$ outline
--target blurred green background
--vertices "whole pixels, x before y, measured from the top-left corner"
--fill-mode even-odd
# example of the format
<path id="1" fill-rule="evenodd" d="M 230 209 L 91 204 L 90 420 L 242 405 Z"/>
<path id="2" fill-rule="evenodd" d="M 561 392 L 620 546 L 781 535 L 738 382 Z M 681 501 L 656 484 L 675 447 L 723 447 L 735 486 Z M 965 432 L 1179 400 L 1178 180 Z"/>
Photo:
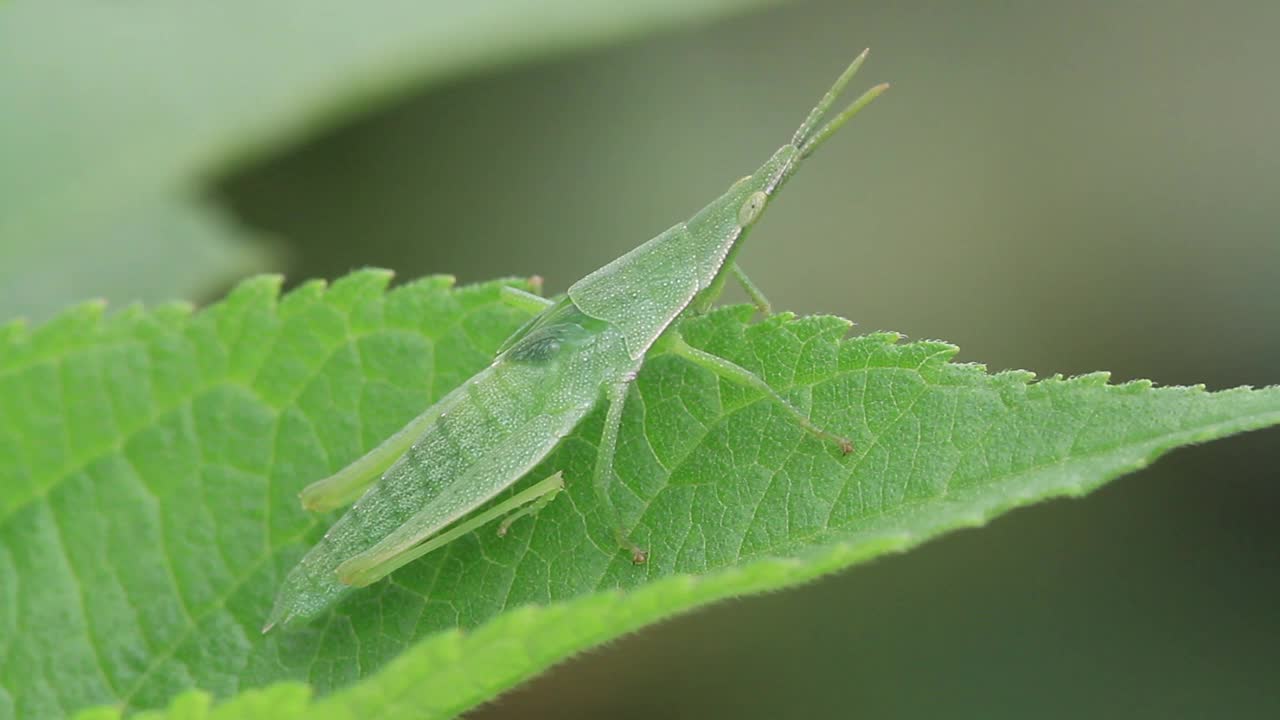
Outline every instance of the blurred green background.
<path id="1" fill-rule="evenodd" d="M 891 330 L 958 343 L 963 360 L 1048 374 L 1110 369 L 1116 378 L 1223 387 L 1280 383 L 1280 85 L 1275 78 L 1280 3 L 1138 2 L 1073 3 L 803 2 L 726 15 L 713 22 L 697 12 L 580 41 L 564 39 L 435 71 L 422 62 L 398 84 L 385 72 L 339 103 L 313 102 L 237 142 L 214 143 L 153 185 L 184 196 L 181 220 L 236 237 L 204 264 L 224 269 L 162 290 L 205 302 L 248 268 L 283 268 L 291 283 L 367 265 L 394 268 L 402 278 L 449 272 L 464 281 L 539 273 L 553 292 L 694 211 L 780 146 L 842 66 L 865 45 L 874 50 L 856 86 L 887 80 L 895 87 L 815 156 L 762 221 L 741 261 L 779 309 L 844 314 L 865 330 Z M 1051 503 L 795 591 L 720 604 L 593 651 L 474 713 L 472 717 L 1081 717 L 1280 717 L 1277 525 L 1280 432 L 1271 430 L 1180 452 L 1081 501 Z M 54 299 L 31 299 L 56 283 L 21 273 L 15 239 L 36 225 L 16 223 L 0 234 L 0 313 L 46 316 L 50 303 L 112 293 L 59 268 Z M 208 72 L 265 73 L 233 42 Z M 99 233 L 66 230 L 64 255 L 117 247 Z M 0 169 L 0 195 L 19 196 L 31 181 Z M 163 253 L 143 247 L 124 265 L 145 269 Z M 140 222 L 119 202 L 111 227 Z M 91 220 L 109 213 L 105 201 L 81 213 Z M 320 55 L 341 55 L 339 32 Z"/>

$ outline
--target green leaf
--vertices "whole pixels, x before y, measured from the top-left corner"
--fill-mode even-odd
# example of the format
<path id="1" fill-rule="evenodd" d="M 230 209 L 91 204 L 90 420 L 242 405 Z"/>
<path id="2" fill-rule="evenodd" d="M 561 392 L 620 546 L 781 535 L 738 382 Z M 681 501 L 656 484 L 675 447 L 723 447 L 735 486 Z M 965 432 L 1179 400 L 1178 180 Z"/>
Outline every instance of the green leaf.
<path id="1" fill-rule="evenodd" d="M 650 564 L 637 568 L 617 551 L 586 484 L 602 416 L 596 412 L 530 479 L 562 468 L 570 490 L 536 516 L 516 524 L 506 539 L 482 529 L 361 592 L 319 622 L 262 635 L 257 632 L 283 575 L 334 518 L 310 518 L 296 505 L 296 491 L 359 455 L 489 360 L 491 351 L 525 318 L 499 301 L 498 282 L 452 290 L 447 279 L 429 278 L 384 293 L 388 274 L 366 270 L 325 288 L 313 282 L 276 301 L 277 279 L 249 280 L 223 302 L 195 315 L 181 306 L 103 316 L 99 306 L 75 308 L 33 332 L 14 324 L 0 331 L 0 576 L 0 717 L 63 717 L 94 704 L 127 710 L 163 707 L 178 694 L 197 687 L 230 702 L 225 717 L 447 717 L 474 706 L 576 652 L 664 617 L 725 597 L 786 586 L 986 520 L 1011 508 L 1055 496 L 1078 495 L 1179 445 L 1280 423 L 1280 388 L 1209 393 L 1197 388 L 1154 388 L 1144 381 L 1110 387 L 1104 374 L 1031 382 L 1027 372 L 988 374 L 979 366 L 950 363 L 956 348 L 937 342 L 900 343 L 892 333 L 843 339 L 850 324 L 838 318 L 779 316 L 751 325 L 749 307 L 727 308 L 686 323 L 689 341 L 755 369 L 821 424 L 856 441 L 849 457 L 801 432 L 774 404 L 669 356 L 650 360 L 632 392 L 619 449 L 617 501 L 652 552 Z M 281 681 L 289 685 L 235 697 Z"/>
<path id="2" fill-rule="evenodd" d="M 0 3 L 0 195 L 0 247 L 38 247 L 45 239 L 81 236 L 96 228 L 115 227 L 147 200 L 189 188 L 247 156 L 275 148 L 415 86 L 551 53 L 597 45 L 664 27 L 676 27 L 761 4 L 764 0 L 664 0 L 635 3 L 602 3 L 591 0 L 505 0 L 474 3 L 389 0 L 376 4 L 229 0 L 206 4 L 143 0 L 127 3 Z"/>

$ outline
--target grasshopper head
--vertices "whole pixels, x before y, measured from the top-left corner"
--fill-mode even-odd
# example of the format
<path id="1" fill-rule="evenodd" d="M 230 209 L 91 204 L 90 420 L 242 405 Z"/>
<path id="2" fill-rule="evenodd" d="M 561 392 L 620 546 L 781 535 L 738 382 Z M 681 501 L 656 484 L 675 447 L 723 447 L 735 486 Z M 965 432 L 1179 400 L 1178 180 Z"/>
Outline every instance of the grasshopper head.
<path id="1" fill-rule="evenodd" d="M 828 138 L 873 100 L 889 88 L 888 84 L 880 84 L 866 91 L 823 125 L 824 118 L 867 57 L 868 51 L 864 50 L 843 72 L 795 132 L 790 142 L 782 147 L 753 174 L 742 178 L 732 185 L 727 192 L 691 221 L 691 225 L 702 224 L 724 226 L 735 222 L 739 230 L 749 228 L 760 216 L 772 196 L 796 171 L 803 160 Z"/>

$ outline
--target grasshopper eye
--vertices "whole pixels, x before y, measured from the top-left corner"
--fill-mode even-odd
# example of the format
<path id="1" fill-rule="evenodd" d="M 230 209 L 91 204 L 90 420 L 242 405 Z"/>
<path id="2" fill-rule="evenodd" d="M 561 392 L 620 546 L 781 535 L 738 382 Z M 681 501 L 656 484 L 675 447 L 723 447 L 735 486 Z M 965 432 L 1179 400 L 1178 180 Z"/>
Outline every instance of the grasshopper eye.
<path id="1" fill-rule="evenodd" d="M 746 227 L 756 220 L 759 215 L 764 208 L 768 198 L 767 194 L 761 191 L 751 193 L 741 207 L 738 214 L 738 225 L 742 227 Z"/>

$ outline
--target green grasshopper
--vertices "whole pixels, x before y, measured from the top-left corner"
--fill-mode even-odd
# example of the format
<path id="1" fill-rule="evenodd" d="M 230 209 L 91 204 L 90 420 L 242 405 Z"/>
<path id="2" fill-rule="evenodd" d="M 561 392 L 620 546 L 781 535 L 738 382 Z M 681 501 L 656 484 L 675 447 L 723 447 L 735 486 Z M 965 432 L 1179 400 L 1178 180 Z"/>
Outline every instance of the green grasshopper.
<path id="1" fill-rule="evenodd" d="M 707 312 L 732 275 L 765 314 L 769 302 L 734 262 L 745 236 L 773 196 L 817 147 L 889 86 L 881 84 L 865 92 L 826 124 L 819 124 L 866 58 L 866 50 L 848 66 L 786 144 L 753 174 L 742 178 L 703 210 L 573 284 L 562 299 L 550 300 L 509 287 L 508 300 L 539 313 L 504 342 L 494 361 L 364 456 L 332 476 L 307 486 L 300 495 L 304 507 L 319 512 L 355 502 L 288 575 L 262 632 L 292 620 L 314 617 L 355 587 L 367 586 L 411 561 L 505 514 L 498 533 L 503 535 L 513 521 L 546 505 L 565 485 L 559 472 L 475 516 L 476 510 L 522 478 L 553 451 L 603 399 L 609 403 L 592 474 L 599 505 L 614 523 L 619 544 L 640 565 L 648 553 L 630 542 L 610 497 L 614 458 L 627 391 L 647 357 L 672 352 L 725 379 L 753 388 L 779 404 L 808 432 L 851 453 L 852 442 L 818 427 L 750 370 L 685 343 L 677 322 L 682 316 Z"/>

